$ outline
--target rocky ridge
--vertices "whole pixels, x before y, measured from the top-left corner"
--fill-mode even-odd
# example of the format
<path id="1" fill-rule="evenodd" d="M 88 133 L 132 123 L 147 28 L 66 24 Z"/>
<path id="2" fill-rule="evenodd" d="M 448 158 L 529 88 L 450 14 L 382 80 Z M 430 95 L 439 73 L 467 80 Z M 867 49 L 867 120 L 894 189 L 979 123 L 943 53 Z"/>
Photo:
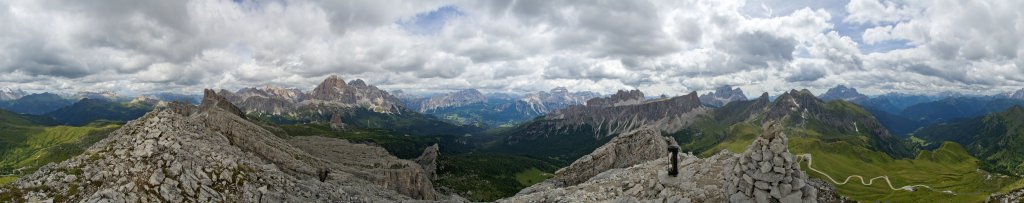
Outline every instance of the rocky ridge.
<path id="1" fill-rule="evenodd" d="M 641 104 L 646 100 L 643 93 L 639 90 L 618 90 L 616 93 L 608 97 L 604 97 L 594 98 L 587 101 L 586 106 L 591 107 L 597 107 L 601 108 L 610 107 L 632 105 Z"/>
<path id="2" fill-rule="evenodd" d="M 826 102 L 816 97 L 806 90 L 792 90 L 781 95 L 766 108 L 765 121 L 776 121 L 800 128 L 825 128 L 843 133 L 855 135 L 862 135 L 869 138 L 869 143 L 874 150 L 885 152 L 894 157 L 909 157 L 913 155 L 912 150 L 893 135 L 872 115 L 858 106 L 846 101 L 836 101 Z"/>
<path id="3" fill-rule="evenodd" d="M 607 107 L 605 102 L 595 102 L 600 104 L 596 106 L 588 106 L 575 105 L 547 115 L 543 119 L 553 122 L 555 127 L 550 129 L 559 129 L 564 130 L 582 127 L 590 127 L 605 130 L 606 134 L 598 134 L 594 136 L 600 137 L 628 132 L 643 126 L 649 126 L 665 132 L 675 132 L 691 124 L 696 116 L 707 113 L 707 109 L 700 104 L 696 92 L 692 92 L 687 95 L 679 96 L 668 99 L 656 100 L 636 104 Z M 613 96 L 603 100 L 607 102 L 609 98 L 617 98 Z M 629 100 L 622 100 L 610 99 L 618 101 L 631 101 Z M 638 95 L 633 92 L 629 95 Z"/>
<path id="4" fill-rule="evenodd" d="M 49 164 L 9 185 L 0 188 L 0 196 L 19 197 L 24 201 L 142 202 L 159 201 L 182 202 L 306 202 L 317 201 L 340 202 L 360 202 L 428 200 L 449 199 L 433 190 L 430 182 L 420 165 L 413 161 L 397 159 L 382 149 L 331 138 L 313 137 L 290 138 L 277 136 L 242 117 L 239 109 L 211 90 L 206 90 L 202 104 L 198 107 L 176 102 L 155 110 L 138 119 L 128 123 L 91 147 L 82 154 L 63 162 Z"/>
<path id="5" fill-rule="evenodd" d="M 555 172 L 555 176 L 550 179 L 558 185 L 575 185 L 586 181 L 592 177 L 600 173 L 611 169 L 628 167 L 637 164 L 662 157 L 666 154 L 669 145 L 675 144 L 674 140 L 663 137 L 658 130 L 647 128 L 642 128 L 629 133 L 617 136 L 606 144 L 600 147 L 591 153 L 578 159 L 570 165 Z"/>
<path id="6" fill-rule="evenodd" d="M 365 108 L 378 113 L 395 114 L 400 114 L 404 108 L 399 99 L 372 85 L 367 85 L 364 81 L 357 79 L 347 83 L 339 77 L 331 75 L 311 91 L 306 92 L 296 89 L 290 89 L 267 86 L 263 88 L 246 88 L 233 92 L 221 89 L 218 93 L 237 105 L 246 112 L 275 115 L 291 115 L 303 108 L 314 106 L 327 106 L 347 108 Z"/>
<path id="7" fill-rule="evenodd" d="M 578 105 L 585 104 L 590 99 L 601 96 L 596 93 L 587 91 L 581 92 L 570 92 L 566 87 L 557 87 L 547 92 L 541 91 L 523 96 L 520 100 L 526 102 L 527 104 L 534 113 L 542 115 L 562 109 L 572 105 Z"/>
<path id="8" fill-rule="evenodd" d="M 781 202 L 785 203 L 798 202 L 817 202 L 818 190 L 808 184 L 808 175 L 801 170 L 796 157 L 788 151 L 788 138 L 781 132 L 780 125 L 773 123 L 768 123 L 765 128 L 765 132 L 746 149 L 735 162 L 725 167 L 725 181 L 726 185 L 724 191 L 730 202 Z"/>
<path id="9" fill-rule="evenodd" d="M 703 104 L 715 107 L 721 107 L 731 102 L 736 101 L 744 101 L 748 99 L 741 89 L 737 87 L 735 89 L 730 86 L 726 85 L 715 89 L 714 92 L 704 94 L 699 97 L 700 100 Z"/>

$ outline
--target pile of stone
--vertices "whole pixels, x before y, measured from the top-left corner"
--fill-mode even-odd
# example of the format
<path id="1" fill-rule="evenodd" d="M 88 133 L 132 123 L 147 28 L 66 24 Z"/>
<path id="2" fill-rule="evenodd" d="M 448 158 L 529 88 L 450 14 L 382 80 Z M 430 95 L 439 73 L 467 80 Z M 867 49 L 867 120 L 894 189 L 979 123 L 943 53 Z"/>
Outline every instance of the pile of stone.
<path id="1" fill-rule="evenodd" d="M 789 153 L 787 146 L 788 138 L 782 133 L 778 124 L 772 123 L 766 125 L 763 133 L 740 157 L 725 173 L 726 184 L 725 191 L 730 202 L 781 202 L 785 203 L 792 202 L 817 202 L 817 189 L 809 185 L 806 173 L 802 172 L 795 156 Z"/>

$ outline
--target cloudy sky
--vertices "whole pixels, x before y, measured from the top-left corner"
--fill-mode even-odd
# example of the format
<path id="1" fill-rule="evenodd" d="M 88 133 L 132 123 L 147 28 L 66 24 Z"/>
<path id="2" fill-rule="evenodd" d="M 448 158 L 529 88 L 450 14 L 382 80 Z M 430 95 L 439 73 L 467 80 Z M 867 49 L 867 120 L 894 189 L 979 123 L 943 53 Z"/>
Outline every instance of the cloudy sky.
<path id="1" fill-rule="evenodd" d="M 871 94 L 891 91 L 929 93 L 949 90 L 970 93 L 993 93 L 1024 88 L 1024 0 L 964 0 L 775 0 L 753 1 L 716 0 L 594 1 L 557 1 L 547 0 L 489 1 L 372 0 L 364 1 L 161 0 L 149 1 L 125 0 L 0 0 L 0 87 L 33 91 L 113 91 L 125 94 L 157 92 L 199 93 L 202 88 L 235 88 L 269 85 L 310 89 L 332 73 L 348 80 L 358 78 L 385 89 L 424 92 L 474 88 L 487 92 L 519 92 L 547 90 L 557 86 L 607 93 L 620 89 L 638 88 L 650 95 L 706 91 L 722 85 L 740 86 L 749 94 L 805 88 L 818 92 L 841 83 Z"/>

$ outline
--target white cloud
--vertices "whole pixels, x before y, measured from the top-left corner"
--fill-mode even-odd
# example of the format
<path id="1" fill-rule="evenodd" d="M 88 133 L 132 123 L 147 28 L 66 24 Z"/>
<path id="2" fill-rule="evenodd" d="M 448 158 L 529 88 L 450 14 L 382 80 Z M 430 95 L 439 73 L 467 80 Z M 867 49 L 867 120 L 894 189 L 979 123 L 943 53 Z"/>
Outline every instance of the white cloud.
<path id="1" fill-rule="evenodd" d="M 329 74 L 338 74 L 347 79 L 360 78 L 387 89 L 444 90 L 471 88 L 501 92 L 547 90 L 555 86 L 609 93 L 622 88 L 639 88 L 651 95 L 664 94 L 675 95 L 727 85 L 743 87 L 749 94 L 798 88 L 821 89 L 839 84 L 850 84 L 868 91 L 1009 90 L 1024 85 L 1023 19 L 1021 1 L 936 1 L 914 0 L 792 1 L 694 0 L 670 1 L 397 1 L 234 1 L 222 0 L 160 1 L 126 1 L 0 0 L 0 85 L 39 91 L 120 90 L 139 92 L 161 91 L 194 92 L 207 87 L 232 89 L 268 84 L 309 89 Z M 862 53 L 861 46 L 899 43 L 909 46 L 878 53 Z M 425 22 L 439 26 L 427 33 L 408 28 L 410 22 Z M 439 17 L 427 15 L 446 6 L 458 13 Z"/>

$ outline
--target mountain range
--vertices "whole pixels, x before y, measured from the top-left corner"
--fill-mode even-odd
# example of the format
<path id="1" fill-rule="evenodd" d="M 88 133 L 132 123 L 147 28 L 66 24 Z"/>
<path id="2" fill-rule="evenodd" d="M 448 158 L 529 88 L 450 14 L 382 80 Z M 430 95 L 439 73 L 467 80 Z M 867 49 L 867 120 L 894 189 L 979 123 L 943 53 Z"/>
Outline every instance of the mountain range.
<path id="1" fill-rule="evenodd" d="M 233 92 L 222 89 L 217 92 L 231 102 L 237 104 L 240 109 L 248 115 L 277 124 L 291 124 L 320 123 L 330 125 L 339 130 L 352 127 L 361 128 L 387 128 L 405 133 L 421 135 L 446 134 L 463 134 L 475 132 L 481 130 L 476 127 L 450 123 L 412 110 L 404 106 L 400 100 L 387 92 L 358 79 L 346 83 L 343 79 L 333 75 L 328 77 L 311 91 L 306 92 L 296 89 L 289 89 L 272 87 L 258 88 L 246 88 Z"/>
<path id="2" fill-rule="evenodd" d="M 1016 198 L 989 194 L 1024 191 L 1010 183 L 1018 180 L 1024 150 L 1017 149 L 1024 109 L 1011 94 L 988 96 L 937 96 L 890 94 L 869 97 L 850 87 L 838 86 L 817 97 L 807 90 L 791 90 L 773 97 L 767 92 L 749 101 L 739 88 L 723 87 L 700 96 L 696 92 L 674 97 L 649 98 L 640 90 L 621 90 L 601 98 L 589 93 L 570 93 L 565 87 L 527 95 L 487 94 L 471 89 L 421 97 L 393 90 L 394 95 L 358 79 L 347 82 L 331 75 L 311 90 L 265 86 L 229 90 L 206 90 L 196 106 L 186 102 L 169 102 L 151 94 L 128 99 L 110 94 L 85 94 L 77 101 L 55 94 L 30 95 L 5 102 L 21 109 L 51 108 L 54 101 L 65 101 L 62 107 L 30 114 L 0 111 L 0 157 L 1 183 L 14 182 L 0 187 L 0 197 L 60 201 L 124 200 L 129 201 L 347 201 L 354 197 L 364 201 L 570 201 L 739 201 L 746 199 L 821 201 L 940 201 L 971 202 L 992 198 Z M 841 184 L 832 179 L 855 176 L 889 178 L 895 189 L 877 185 Z M 671 179 L 666 173 L 668 146 L 678 146 L 683 176 Z M 26 101 L 41 101 L 36 106 L 26 105 Z M 945 171 L 940 175 L 921 171 Z"/>
<path id="3" fill-rule="evenodd" d="M 560 110 L 573 105 L 582 105 L 588 100 L 599 95 L 591 92 L 571 92 L 563 87 L 557 87 L 547 92 L 541 91 L 520 96 L 508 94 L 495 93 L 484 95 L 479 90 L 471 89 L 463 90 L 425 97 L 419 97 L 411 95 L 406 95 L 400 91 L 396 91 L 403 96 L 398 96 L 408 108 L 417 109 L 421 113 L 428 114 L 455 123 L 479 126 L 498 127 L 508 127 L 554 111 Z"/>

